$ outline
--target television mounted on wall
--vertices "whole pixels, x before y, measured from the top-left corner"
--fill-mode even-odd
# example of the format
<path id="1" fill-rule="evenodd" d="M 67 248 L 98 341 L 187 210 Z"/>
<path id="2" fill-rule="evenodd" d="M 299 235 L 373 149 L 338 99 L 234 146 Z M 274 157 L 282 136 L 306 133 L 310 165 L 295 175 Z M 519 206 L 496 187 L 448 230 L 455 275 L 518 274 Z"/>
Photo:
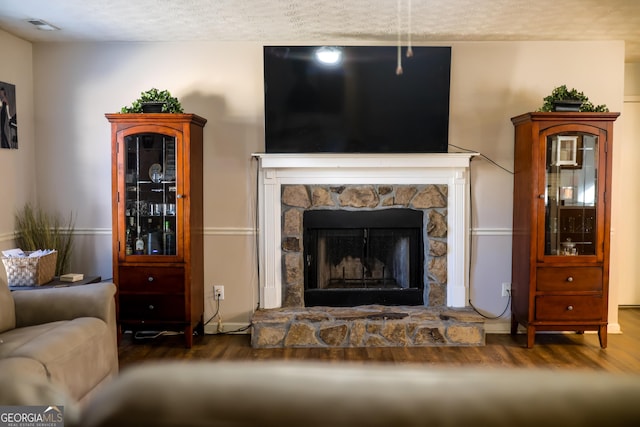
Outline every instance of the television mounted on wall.
<path id="1" fill-rule="evenodd" d="M 320 152 L 377 153 L 424 153 L 448 151 L 449 107 L 451 47 L 413 47 L 412 58 L 402 57 L 402 74 L 396 74 L 398 55 L 397 46 L 264 46 L 265 151 L 269 153 Z M 328 51 L 339 58 L 337 62 L 329 64 L 320 61 L 317 54 Z"/>

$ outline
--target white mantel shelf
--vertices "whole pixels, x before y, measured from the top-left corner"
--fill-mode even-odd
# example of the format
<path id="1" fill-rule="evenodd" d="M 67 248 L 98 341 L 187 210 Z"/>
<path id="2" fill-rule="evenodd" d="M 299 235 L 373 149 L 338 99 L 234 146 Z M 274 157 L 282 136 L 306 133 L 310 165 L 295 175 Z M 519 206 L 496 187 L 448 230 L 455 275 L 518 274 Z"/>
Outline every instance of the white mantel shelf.
<path id="1" fill-rule="evenodd" d="M 468 300 L 467 272 L 469 225 L 468 199 L 469 195 L 469 167 L 471 159 L 479 153 L 418 153 L 396 154 L 348 153 L 258 153 L 251 155 L 259 161 L 258 205 L 259 213 L 259 257 L 260 269 L 263 273 L 260 278 L 260 308 L 277 308 L 282 306 L 281 193 L 281 185 L 304 184 L 308 185 L 321 184 L 346 185 L 371 184 L 384 185 L 439 184 L 448 185 L 448 233 L 447 240 L 449 251 L 447 257 L 447 307 L 465 307 Z"/>
<path id="2" fill-rule="evenodd" d="M 471 158 L 480 154 L 471 153 L 411 153 L 395 154 L 347 153 L 255 153 L 251 155 L 259 159 L 263 168 L 310 168 L 314 169 L 335 168 L 408 168 L 468 167 Z"/>

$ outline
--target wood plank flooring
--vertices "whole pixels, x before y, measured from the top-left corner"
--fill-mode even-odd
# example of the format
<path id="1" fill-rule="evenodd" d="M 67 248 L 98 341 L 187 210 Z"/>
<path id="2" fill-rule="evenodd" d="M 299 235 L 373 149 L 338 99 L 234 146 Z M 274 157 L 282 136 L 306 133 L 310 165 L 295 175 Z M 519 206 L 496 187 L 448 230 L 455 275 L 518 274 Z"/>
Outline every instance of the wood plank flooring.
<path id="1" fill-rule="evenodd" d="M 191 360 L 246 361 L 271 360 L 297 360 L 324 361 L 328 363 L 348 362 L 361 363 L 419 364 L 430 366 L 470 366 L 500 368 L 504 367 L 563 369 L 580 369 L 619 372 L 640 373 L 640 308 L 621 308 L 618 316 L 623 334 L 609 334 L 608 349 L 600 349 L 597 334 L 588 333 L 581 335 L 569 333 L 563 334 L 540 333 L 536 337 L 536 345 L 531 349 L 525 349 L 526 335 L 518 335 L 515 339 L 507 334 L 487 334 L 485 347 L 360 348 L 302 349 L 253 349 L 250 345 L 250 335 L 208 335 L 194 338 L 194 346 L 190 349 L 184 348 L 182 335 L 162 336 L 152 339 L 135 339 L 129 334 L 124 335 L 119 347 L 120 369 L 146 361 L 163 360 L 187 361 Z"/>

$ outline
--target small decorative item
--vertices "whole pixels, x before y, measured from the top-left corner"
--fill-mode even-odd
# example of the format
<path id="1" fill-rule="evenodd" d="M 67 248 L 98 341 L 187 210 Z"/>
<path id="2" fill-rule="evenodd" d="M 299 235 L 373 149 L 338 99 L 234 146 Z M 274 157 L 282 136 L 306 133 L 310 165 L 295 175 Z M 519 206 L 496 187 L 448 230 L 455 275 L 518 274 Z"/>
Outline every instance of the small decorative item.
<path id="1" fill-rule="evenodd" d="M 573 201 L 574 187 L 570 186 L 563 186 L 561 187 L 560 188 L 560 200 L 565 203 Z"/>
<path id="2" fill-rule="evenodd" d="M 142 92 L 140 97 L 129 106 L 122 107 L 121 113 L 183 113 L 183 109 L 179 100 L 171 95 L 169 91 L 165 90 L 161 91 L 155 88 Z"/>
<path id="3" fill-rule="evenodd" d="M 30 251 L 24 252 L 22 256 L 2 257 L 6 272 L 8 285 L 17 287 L 26 286 L 38 286 L 43 285 L 53 280 L 56 271 L 57 257 L 58 253 L 54 250 L 40 250 L 36 251 Z"/>
<path id="4" fill-rule="evenodd" d="M 557 144 L 556 165 L 561 166 L 565 165 L 568 166 L 577 166 L 577 148 L 578 136 L 574 136 L 560 135 L 558 138 Z"/>
<path id="5" fill-rule="evenodd" d="M 567 238 L 567 240 L 561 243 L 562 245 L 562 255 L 569 256 L 574 256 L 578 255 L 577 249 L 575 243 L 571 241 L 571 238 Z"/>
<path id="6" fill-rule="evenodd" d="M 159 163 L 155 163 L 153 164 L 152 164 L 149 170 L 149 176 L 153 183 L 159 183 L 162 181 L 163 177 L 162 171 L 162 167 Z"/>
<path id="7" fill-rule="evenodd" d="M 558 112 L 563 111 L 586 112 L 608 112 L 609 110 L 605 104 L 595 106 L 588 98 L 583 92 L 578 91 L 574 88 L 568 90 L 566 85 L 561 85 L 561 86 L 554 88 L 551 94 L 543 99 L 543 106 L 537 111 L 542 112 Z"/>

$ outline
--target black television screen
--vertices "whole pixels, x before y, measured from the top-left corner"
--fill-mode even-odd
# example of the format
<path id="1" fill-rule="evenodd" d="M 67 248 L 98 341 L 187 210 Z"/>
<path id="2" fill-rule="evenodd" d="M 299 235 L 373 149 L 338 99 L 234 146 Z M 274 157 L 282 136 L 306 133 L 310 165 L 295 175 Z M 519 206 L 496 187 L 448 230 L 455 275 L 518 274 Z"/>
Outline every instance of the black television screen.
<path id="1" fill-rule="evenodd" d="M 316 54 L 320 46 L 264 46 L 265 118 L 265 148 L 268 153 L 314 152 L 393 153 L 448 152 L 449 95 L 451 58 L 451 47 L 413 47 L 413 57 L 402 56 L 402 74 L 397 75 L 397 46 L 349 46 L 331 47 L 342 52 L 341 62 L 329 65 L 318 62 Z"/>

